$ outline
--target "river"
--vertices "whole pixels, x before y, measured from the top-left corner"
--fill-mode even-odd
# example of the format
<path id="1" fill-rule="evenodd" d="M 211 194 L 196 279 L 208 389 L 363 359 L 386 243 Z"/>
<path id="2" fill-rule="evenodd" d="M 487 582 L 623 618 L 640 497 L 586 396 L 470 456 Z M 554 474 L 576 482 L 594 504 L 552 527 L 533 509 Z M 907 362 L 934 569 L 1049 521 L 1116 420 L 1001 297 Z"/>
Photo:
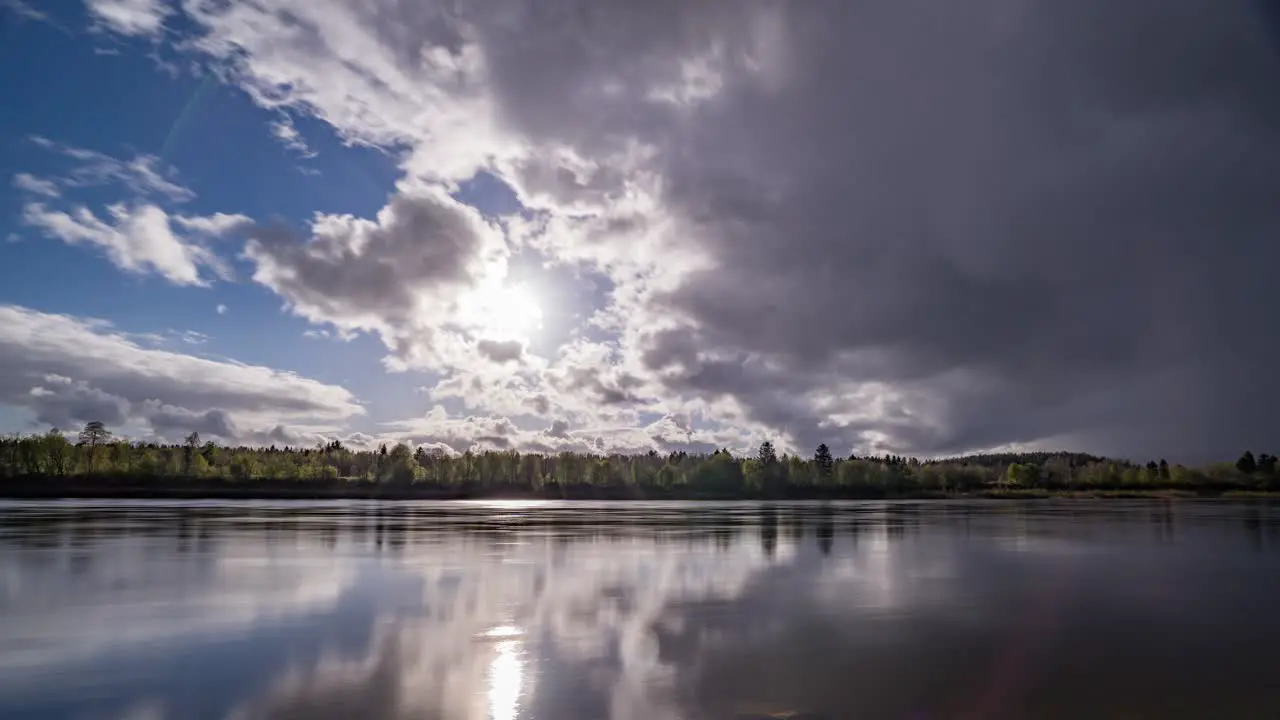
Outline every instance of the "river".
<path id="1" fill-rule="evenodd" d="M 1242 718 L 1280 717 L 1276 653 L 1280 638 L 1280 506 L 1222 501 L 1056 501 L 777 503 L 417 502 L 0 502 L 0 718 L 124 720 L 417 718 L 431 720 L 969 719 Z"/>

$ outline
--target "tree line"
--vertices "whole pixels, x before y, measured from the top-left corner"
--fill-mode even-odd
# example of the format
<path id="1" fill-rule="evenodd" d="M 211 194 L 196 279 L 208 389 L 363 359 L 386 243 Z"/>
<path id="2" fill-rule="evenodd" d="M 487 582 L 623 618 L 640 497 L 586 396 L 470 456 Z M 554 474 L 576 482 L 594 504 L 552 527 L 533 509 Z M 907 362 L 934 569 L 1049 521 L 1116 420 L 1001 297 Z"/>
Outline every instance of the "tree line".
<path id="1" fill-rule="evenodd" d="M 1236 462 L 1189 467 L 1160 460 L 1138 463 L 1078 453 L 1050 452 L 986 454 L 946 459 L 920 459 L 892 455 L 836 457 L 824 443 L 809 457 L 780 454 L 768 440 L 748 457 L 721 450 L 699 455 L 686 452 L 600 455 L 566 452 L 551 454 L 487 451 L 457 454 L 400 443 L 371 450 L 352 449 L 335 440 L 312 448 L 222 446 L 191 434 L 180 445 L 136 442 L 115 438 L 101 422 L 90 422 L 73 440 L 58 431 L 0 438 L 0 476 L 11 482 L 105 482 L 155 487 L 212 484 L 288 483 L 291 487 L 339 488 L 352 485 L 438 491 L 459 495 L 508 492 L 556 495 L 577 488 L 577 495 L 664 497 L 889 497 L 1030 491 L 1227 490 L 1258 491 L 1280 490 L 1276 455 L 1245 452 Z"/>

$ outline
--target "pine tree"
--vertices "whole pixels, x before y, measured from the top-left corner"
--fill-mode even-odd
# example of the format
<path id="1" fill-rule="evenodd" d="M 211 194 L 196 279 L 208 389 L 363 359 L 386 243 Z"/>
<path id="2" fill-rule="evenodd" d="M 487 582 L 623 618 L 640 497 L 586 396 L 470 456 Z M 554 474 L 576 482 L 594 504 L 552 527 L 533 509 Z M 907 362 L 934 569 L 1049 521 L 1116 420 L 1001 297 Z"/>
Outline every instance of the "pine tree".
<path id="1" fill-rule="evenodd" d="M 1239 471 L 1246 474 L 1251 474 L 1257 471 L 1257 464 L 1253 454 L 1249 451 L 1245 451 L 1237 461 L 1236 466 Z"/>
<path id="2" fill-rule="evenodd" d="M 771 466 L 778 462 L 777 454 L 773 445 L 769 440 L 762 442 L 759 448 L 757 458 L 760 463 L 765 466 Z"/>
<path id="3" fill-rule="evenodd" d="M 824 443 L 818 446 L 815 452 L 814 459 L 814 463 L 818 471 L 819 476 L 825 478 L 829 478 L 833 472 L 834 460 L 830 451 L 827 445 Z"/>

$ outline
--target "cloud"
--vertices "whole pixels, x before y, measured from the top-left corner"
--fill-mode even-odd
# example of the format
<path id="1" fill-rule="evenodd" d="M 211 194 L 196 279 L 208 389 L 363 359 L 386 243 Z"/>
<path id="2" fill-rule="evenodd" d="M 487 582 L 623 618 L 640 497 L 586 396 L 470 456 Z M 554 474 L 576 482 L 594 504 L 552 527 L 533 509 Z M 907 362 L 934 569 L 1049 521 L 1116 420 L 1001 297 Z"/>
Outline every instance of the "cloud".
<path id="1" fill-rule="evenodd" d="M 635 408 L 702 403 L 740 431 L 772 433 L 784 448 L 806 450 L 822 440 L 837 448 L 939 454 L 1022 442 L 1143 456 L 1179 452 L 1189 459 L 1228 456 L 1271 441 L 1280 427 L 1261 399 L 1280 391 L 1265 358 L 1277 347 L 1264 328 L 1279 250 L 1270 240 L 1280 222 L 1274 199 L 1280 154 L 1277 33 L 1259 5 L 1173 0 L 1134 11 L 1114 3 L 989 0 L 954 8 L 920 0 L 626 4 L 563 0 L 546 9 L 499 0 L 446 11 L 427 4 L 308 3 L 284 14 L 251 4 L 190 4 L 194 48 L 265 108 L 313 114 L 349 140 L 401 151 L 407 182 L 457 183 L 484 169 L 514 189 L 526 208 L 517 240 L 550 257 L 609 277 L 609 295 L 588 326 L 611 336 L 609 363 L 551 362 L 518 393 L 554 412 L 553 399 Z M 443 312 L 474 276 L 459 270 L 452 251 L 426 281 L 398 227 L 414 207 L 438 223 L 446 203 L 411 199 L 402 190 L 375 221 L 318 217 L 312 243 L 257 240 L 260 277 L 306 318 L 379 333 L 399 357 L 431 367 L 461 367 L 463 354 L 441 357 Z M 321 277 L 337 288 L 332 299 L 320 293 Z"/>
<path id="2" fill-rule="evenodd" d="M 179 407 L 168 406 L 154 401 L 145 404 L 142 412 L 151 428 L 161 435 L 168 436 L 182 436 L 195 432 L 207 438 L 215 437 L 230 440 L 237 440 L 242 437 L 242 433 L 230 416 L 223 410 L 215 409 L 198 412 Z"/>
<path id="3" fill-rule="evenodd" d="M 307 159 L 316 157 L 318 153 L 310 149 L 294 125 L 291 119 L 286 115 L 280 120 L 271 123 L 270 128 L 272 135 L 283 143 L 287 148 L 296 152 L 302 157 Z"/>
<path id="4" fill-rule="evenodd" d="M 154 273 L 177 285 L 207 286 L 210 282 L 201 270 L 207 270 L 220 279 L 230 279 L 230 268 L 211 250 L 192 237 L 182 237 L 174 233 L 170 221 L 189 228 L 198 234 L 215 234 L 236 226 L 225 221 L 228 216 L 196 217 L 171 216 L 156 205 L 127 206 L 119 203 L 108 206 L 109 220 L 104 221 L 82 205 L 70 213 L 52 210 L 37 202 L 25 206 L 22 217 L 24 223 L 39 229 L 46 235 L 72 245 L 86 244 L 102 248 L 111 262 L 122 270 L 138 274 Z"/>
<path id="5" fill-rule="evenodd" d="M 520 341 L 497 341 L 489 339 L 480 339 L 477 344 L 477 350 L 483 355 L 496 362 L 501 363 L 519 361 L 523 355 L 524 347 Z"/>
<path id="6" fill-rule="evenodd" d="M 103 321 L 40 312 L 15 305 L 0 306 L 0 403 L 32 410 L 41 421 L 66 427 L 96 419 L 111 423 L 156 420 L 156 430 L 167 429 L 179 418 L 206 423 L 237 423 L 249 429 L 287 421 L 304 426 L 339 422 L 365 412 L 346 389 L 266 367 L 212 360 L 165 350 L 144 348 Z"/>
<path id="7" fill-rule="evenodd" d="M 192 232 L 212 236 L 222 236 L 248 227 L 252 222 L 251 218 L 238 214 L 227 214 L 219 212 L 209 216 L 173 216 L 173 221 L 181 227 Z"/>
<path id="8" fill-rule="evenodd" d="M 37 10 L 23 0 L 0 0 L 0 10 L 6 10 L 12 12 L 21 21 L 31 20 L 38 21 L 47 21 L 51 18 L 45 13 Z"/>
<path id="9" fill-rule="evenodd" d="M 228 311 L 227 305 L 219 303 L 221 304 L 216 305 L 215 310 L 217 314 L 221 315 L 225 315 Z"/>
<path id="10" fill-rule="evenodd" d="M 261 4 L 186 3 L 183 10 L 198 32 L 189 41 L 263 108 L 317 115 L 350 142 L 389 147 L 408 144 L 433 158 L 423 177 L 465 179 L 489 156 L 500 139 L 493 127 L 493 112 L 485 92 L 483 58 L 477 45 L 461 34 L 450 10 L 432 3 L 397 6 L 365 5 L 324 0 L 292 7 L 286 14 Z"/>
<path id="11" fill-rule="evenodd" d="M 569 426 L 566 421 L 557 419 L 551 424 L 553 425 L 542 432 L 550 437 L 563 438 L 567 438 Z"/>
<path id="12" fill-rule="evenodd" d="M 30 388 L 25 404 L 33 412 L 36 421 L 46 426 L 62 428 L 72 428 L 90 418 L 101 421 L 109 425 L 118 425 L 125 422 L 130 404 L 123 398 L 104 392 L 85 383 L 61 375 L 47 374 Z"/>
<path id="13" fill-rule="evenodd" d="M 384 441 L 430 446 L 445 445 L 454 453 L 488 450 L 514 450 L 522 452 L 556 453 L 565 451 L 598 454 L 688 451 L 709 453 L 721 446 L 745 452 L 750 438 L 736 430 L 693 428 L 668 415 L 646 425 L 629 422 L 617 425 L 602 424 L 589 417 L 590 424 L 574 425 L 563 419 L 554 419 L 549 427 L 541 429 L 526 429 L 508 417 L 496 414 L 458 416 L 449 414 L 442 405 L 435 405 L 425 416 L 384 423 Z"/>
<path id="14" fill-rule="evenodd" d="M 681 320 L 679 328 L 637 337 L 651 369 L 675 392 L 734 397 L 757 420 L 807 446 L 828 437 L 922 453 L 959 451 L 1013 441 L 1060 441 L 1123 454 L 1183 450 L 1203 457 L 1226 454 L 1241 443 L 1265 443 L 1272 421 L 1248 410 L 1219 387 L 1223 378 L 1249 378 L 1254 388 L 1275 386 L 1252 354 L 1229 348 L 1228 336 L 1257 326 L 1264 276 L 1239 265 L 1244 257 L 1268 267 L 1276 256 L 1260 240 L 1280 218 L 1265 198 L 1280 139 L 1266 122 L 1279 108 L 1267 88 L 1280 74 L 1271 40 L 1258 32 L 1252 10 L 1183 2 L 1134 16 L 1101 2 L 1063 8 L 1046 2 L 1015 16 L 1005 2 L 991 2 L 961 11 L 872 2 L 840 23 L 831 4 L 809 4 L 781 18 L 785 81 L 763 92 L 752 75 L 734 73 L 683 139 L 696 151 L 663 156 L 664 206 L 715 261 L 654 298 L 640 311 Z M 889 407 L 839 421 L 817 401 L 824 396 Z M 1170 417 L 1215 417 L 1211 432 L 1169 421 Z M 1128 61 L 1125 49 L 1152 31 L 1159 38 Z M 830 64 L 848 69 L 835 85 L 817 79 Z M 911 20 L 922 11 L 938 22 L 923 28 Z M 1219 72 L 1234 79 L 1226 84 L 1207 79 Z"/>
<path id="15" fill-rule="evenodd" d="M 156 36 L 163 30 L 165 18 L 171 13 L 170 9 L 163 0 L 86 0 L 88 10 L 102 26 L 114 32 L 129 36 Z"/>
<path id="16" fill-rule="evenodd" d="M 342 330 L 376 332 L 395 356 L 412 359 L 441 352 L 438 328 L 456 313 L 458 298 L 505 259 L 505 245 L 496 229 L 486 223 L 474 209 L 461 204 L 436 189 L 426 188 L 398 192 L 372 221 L 345 215 L 317 215 L 311 226 L 312 237 L 304 243 L 285 228 L 265 226 L 254 229 L 243 253 L 254 266 L 253 280 L 282 296 L 296 314 L 318 324 L 329 323 Z"/>
<path id="17" fill-rule="evenodd" d="M 170 172 L 155 155 L 139 154 L 128 160 L 122 160 L 100 152 L 56 142 L 40 136 L 32 136 L 31 141 L 41 147 L 64 156 L 76 163 L 65 176 L 40 179 L 45 183 L 51 183 L 56 187 L 82 188 L 118 184 L 123 186 L 136 196 L 157 198 L 177 202 L 187 201 L 195 196 L 194 192 L 166 177 Z"/>
<path id="18" fill-rule="evenodd" d="M 57 186 L 54 182 L 36 177 L 27 173 L 18 173 L 13 176 L 13 186 L 18 189 L 28 193 L 45 196 L 45 197 L 56 198 L 61 194 Z"/>
<path id="19" fill-rule="evenodd" d="M 470 416 L 462 418 L 450 417 L 442 406 L 437 405 L 422 418 L 384 423 L 388 430 L 388 436 L 414 445 L 445 445 L 455 452 L 460 453 L 469 450 L 504 450 L 513 448 L 523 434 L 509 418 L 493 416 L 484 417 Z"/>

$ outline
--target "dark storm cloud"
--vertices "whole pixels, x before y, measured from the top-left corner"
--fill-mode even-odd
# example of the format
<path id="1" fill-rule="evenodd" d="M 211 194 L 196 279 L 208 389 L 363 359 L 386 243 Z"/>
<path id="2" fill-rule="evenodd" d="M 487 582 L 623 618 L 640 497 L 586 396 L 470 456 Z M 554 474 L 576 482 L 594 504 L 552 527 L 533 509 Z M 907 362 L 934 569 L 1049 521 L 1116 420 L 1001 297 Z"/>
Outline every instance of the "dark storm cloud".
<path id="1" fill-rule="evenodd" d="M 747 3 L 646 7 L 643 14 L 593 2 L 591 10 L 556 12 L 562 42 L 489 48 L 507 121 L 533 135 L 571 144 L 587 155 L 630 133 L 656 145 L 668 209 L 715 265 L 689 278 L 650 311 L 687 320 L 643 349 L 646 362 L 672 390 L 736 398 L 754 418 L 808 446 L 825 439 L 864 445 L 877 430 L 895 450 L 932 454 L 1047 439 L 1108 452 L 1220 457 L 1275 441 L 1280 425 L 1270 404 L 1280 387 L 1267 359 L 1280 348 L 1270 327 L 1280 218 L 1280 73 L 1274 35 L 1259 5 L 1202 0 L 1125 3 L 991 0 L 960 5 L 925 2 L 808 2 L 769 7 Z M 769 62 L 769 73 L 750 71 L 744 62 L 725 62 L 720 93 L 672 120 L 639 101 L 637 88 L 714 43 Z M 897 411 L 820 429 L 826 414 L 804 400 L 842 382 L 879 382 L 893 388 Z M 625 99 L 586 107 L 587 89 L 607 80 L 636 91 Z M 766 358 L 759 367 L 697 358 L 709 351 Z M 616 40 L 616 53 L 599 55 L 608 39 Z"/>

